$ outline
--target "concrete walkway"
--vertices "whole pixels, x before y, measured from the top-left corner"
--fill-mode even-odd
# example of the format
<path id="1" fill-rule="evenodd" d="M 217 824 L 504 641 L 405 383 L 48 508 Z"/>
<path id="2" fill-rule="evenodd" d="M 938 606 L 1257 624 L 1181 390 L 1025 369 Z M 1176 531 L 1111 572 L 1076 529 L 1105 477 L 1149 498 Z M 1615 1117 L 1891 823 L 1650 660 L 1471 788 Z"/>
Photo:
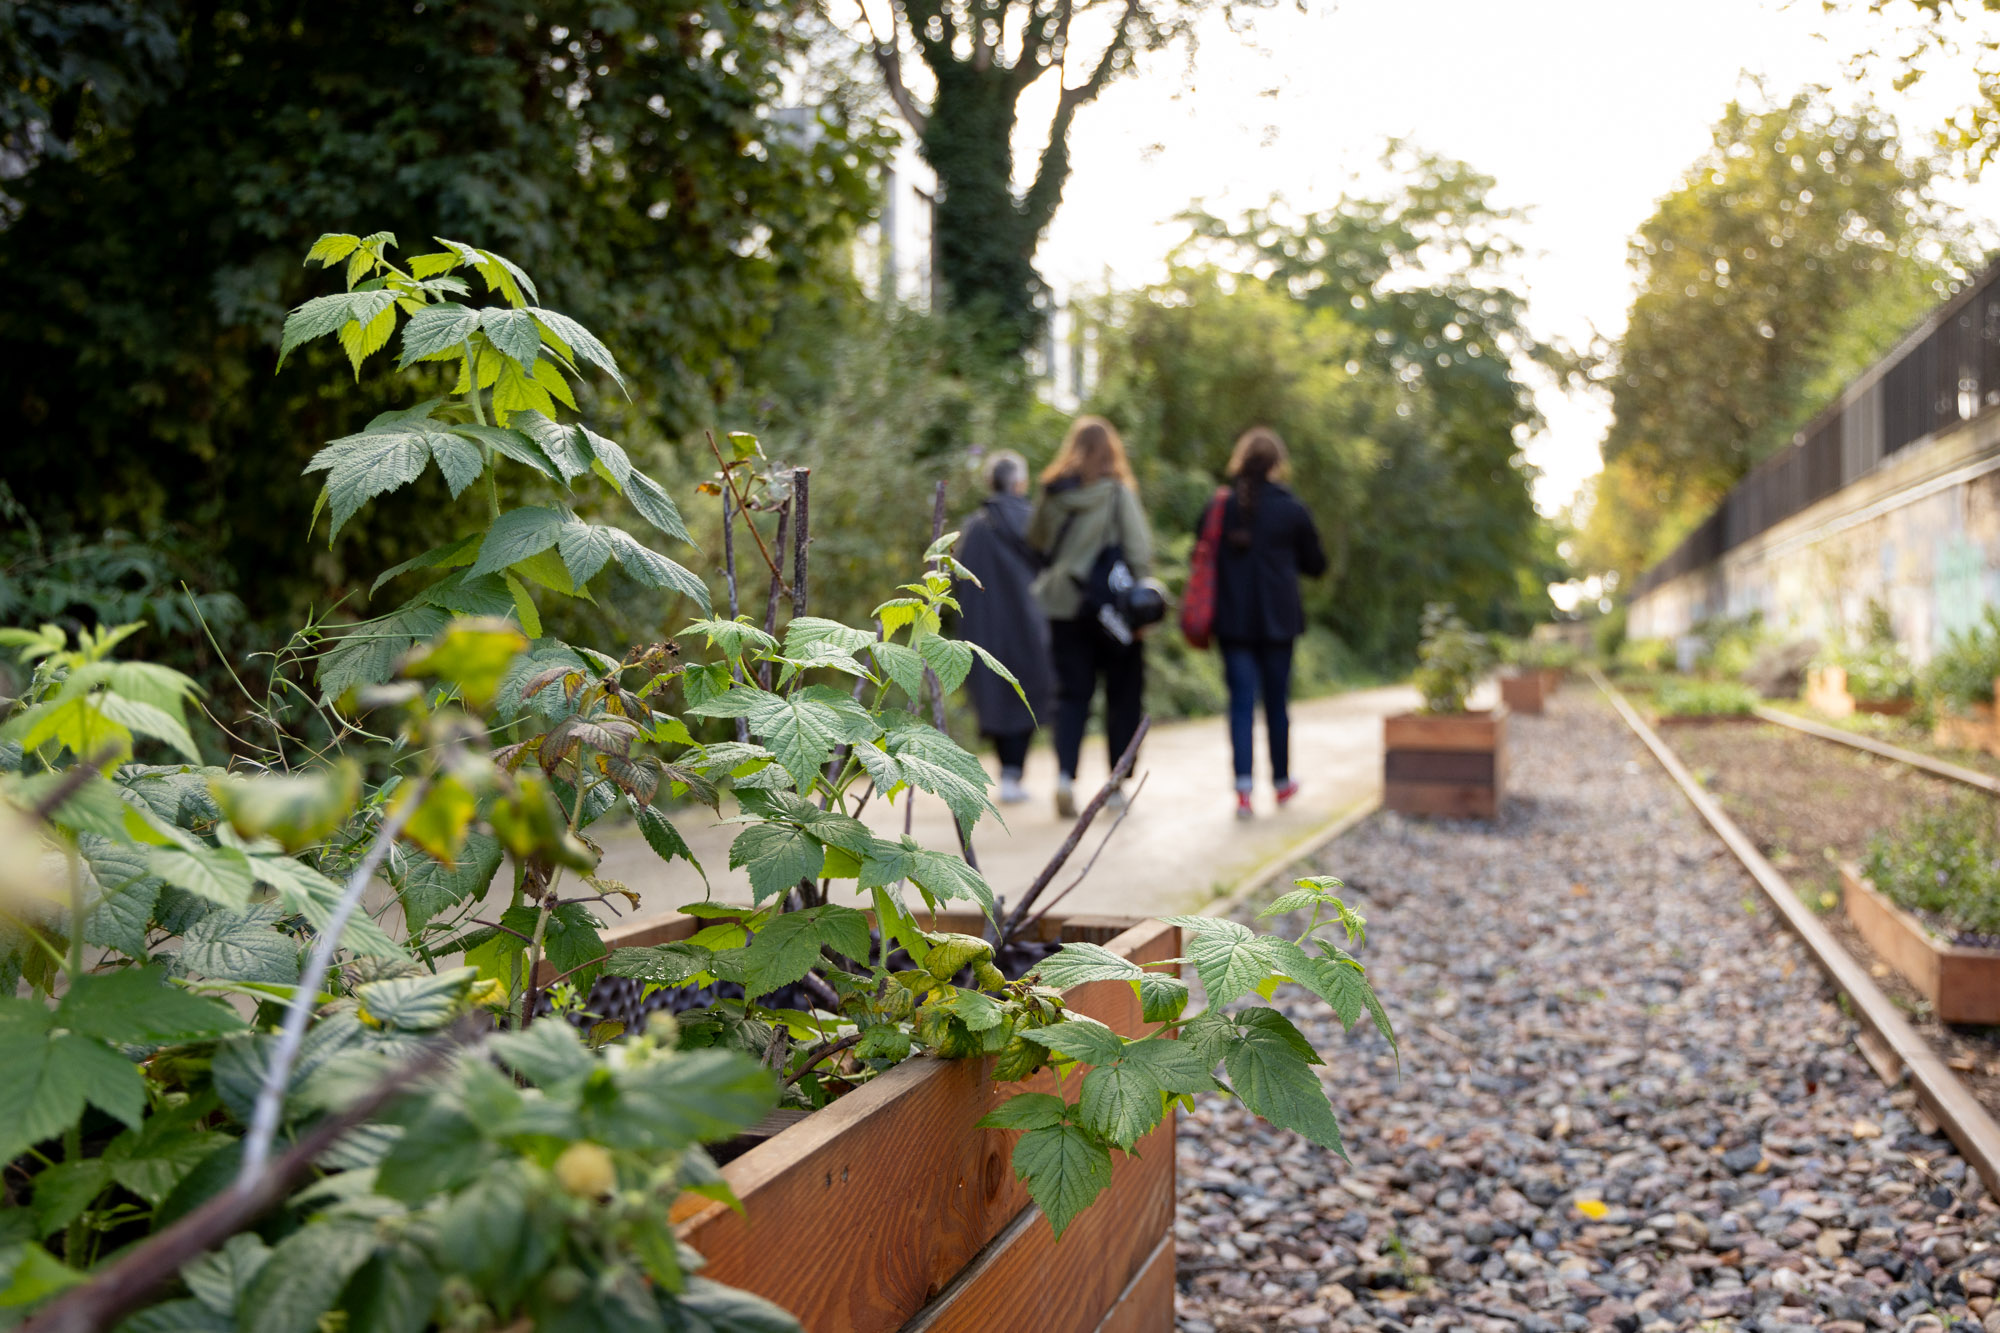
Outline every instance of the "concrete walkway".
<path id="1" fill-rule="evenodd" d="M 1382 716 L 1416 706 L 1415 690 L 1400 686 L 1359 691 L 1293 704 L 1291 765 L 1302 791 L 1282 813 L 1271 799 L 1259 722 L 1257 819 L 1240 823 L 1235 817 L 1226 719 L 1214 718 L 1157 726 L 1150 735 L 1138 768 L 1146 786 L 1093 874 L 1063 900 L 1064 913 L 1149 915 L 1192 911 L 1380 791 Z M 988 815 L 974 831 L 974 852 L 994 892 L 1015 901 L 1067 836 L 1072 822 L 1056 818 L 1051 801 L 1055 774 L 1053 751 L 1042 744 L 1031 754 L 1026 780 L 1035 800 L 1003 809 L 1004 824 Z M 704 896 L 702 881 L 684 862 L 663 866 L 630 826 L 603 830 L 605 856 L 599 873 L 641 893 L 643 905 L 633 920 L 655 921 Z M 719 822 L 706 808 L 682 810 L 675 822 L 706 870 L 716 900 L 749 903 L 752 894 L 746 876 L 728 869 L 728 847 L 743 826 Z M 956 848 L 956 837 L 948 812 L 937 798 L 917 792 L 913 835 L 929 847 Z M 1109 769 L 1101 737 L 1087 740 L 1078 784 L 1079 804 L 1096 791 Z M 1069 885 L 1112 822 L 1108 813 L 1096 820 L 1077 853 L 1042 898 Z M 904 796 L 893 807 L 872 800 L 863 818 L 884 837 L 902 834 Z"/>

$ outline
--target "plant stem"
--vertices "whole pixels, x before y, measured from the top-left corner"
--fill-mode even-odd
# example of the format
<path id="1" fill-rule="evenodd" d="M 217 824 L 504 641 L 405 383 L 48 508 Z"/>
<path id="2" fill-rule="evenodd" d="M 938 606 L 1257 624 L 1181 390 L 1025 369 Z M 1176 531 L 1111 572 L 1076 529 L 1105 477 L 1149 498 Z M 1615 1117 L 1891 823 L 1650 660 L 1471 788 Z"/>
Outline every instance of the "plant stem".
<path id="1" fill-rule="evenodd" d="M 1081 812 L 1069 835 L 1026 892 L 1001 932 L 1002 942 L 1016 937 L 1030 908 L 1078 846 L 1087 829 L 1113 791 L 1129 774 L 1136 761 L 1139 750 L 1151 726 L 1151 716 L 1146 714 L 1141 720 L 1130 743 L 1104 784 Z"/>
<path id="2" fill-rule="evenodd" d="M 469 336 L 463 343 L 468 387 L 468 398 L 476 423 L 485 427 L 487 421 L 481 400 L 478 379 L 478 358 L 473 344 Z M 486 465 L 485 470 L 490 517 L 497 519 L 500 513 L 494 454 L 491 445 L 481 443 Z"/>
<path id="3" fill-rule="evenodd" d="M 726 486 L 722 492 L 724 565 L 725 569 L 729 614 L 732 621 L 740 614 L 739 590 L 735 557 L 733 532 L 736 512 L 733 503 L 734 491 Z M 748 720 L 740 716 L 735 719 L 736 740 L 740 743 L 748 742 Z M 732 682 L 742 682 L 743 674 L 740 658 L 732 657 L 731 664 Z"/>
<path id="4" fill-rule="evenodd" d="M 417 778 L 406 797 L 385 818 L 367 852 L 354 870 L 325 927 L 318 933 L 306 967 L 289 1004 L 276 1050 L 272 1054 L 259 1088 L 234 1189 L 237 1194 L 249 1194 L 258 1187 L 275 1137 L 289 1077 L 343 929 L 404 825 L 425 797 L 430 779 Z"/>
<path id="5" fill-rule="evenodd" d="M 792 614 L 795 619 L 807 615 L 809 524 L 809 489 L 810 469 L 801 467 L 792 469 L 794 521 L 793 527 L 794 563 L 792 594 Z"/>
<path id="6" fill-rule="evenodd" d="M 724 460 L 714 440 L 712 432 L 706 432 L 708 443 L 721 468 L 724 485 L 736 494 L 738 505 L 746 514 L 746 522 L 773 577 L 774 585 L 782 586 L 782 576 L 777 563 L 754 524 L 748 517 L 748 505 L 740 491 L 735 486 L 733 465 Z M 777 544 L 781 553 L 784 547 L 783 530 L 781 526 Z"/>
<path id="7" fill-rule="evenodd" d="M 67 986 L 73 988 L 83 973 L 85 902 L 79 855 L 73 842 L 63 839 L 69 886 L 70 912 L 68 951 L 65 968 Z M 64 1258 L 71 1267 L 81 1268 L 87 1264 L 83 1251 L 89 1235 L 84 1215 L 80 1214 L 69 1223 L 65 1233 Z M 83 1158 L 81 1123 L 79 1119 L 67 1126 L 63 1135 L 63 1161 L 67 1164 L 80 1163 Z"/>
<path id="8" fill-rule="evenodd" d="M 779 602 L 785 589 L 777 566 L 772 564 L 772 573 L 763 628 L 766 634 L 775 636 Z M 776 534 L 776 542 L 781 551 L 785 546 L 790 515 L 790 502 L 786 501 L 779 506 Z M 759 667 L 759 683 L 761 688 L 769 691 L 771 684 L 771 666 L 767 660 Z"/>

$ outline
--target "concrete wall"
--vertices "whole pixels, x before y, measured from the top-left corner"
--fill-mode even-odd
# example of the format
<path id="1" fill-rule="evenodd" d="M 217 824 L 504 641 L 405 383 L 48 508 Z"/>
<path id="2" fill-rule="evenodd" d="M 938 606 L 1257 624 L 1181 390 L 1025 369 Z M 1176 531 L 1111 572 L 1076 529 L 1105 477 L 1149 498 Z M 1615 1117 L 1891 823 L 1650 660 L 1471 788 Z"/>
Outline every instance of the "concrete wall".
<path id="1" fill-rule="evenodd" d="M 1705 619 L 1761 612 L 1767 625 L 1784 636 L 1834 639 L 1860 631 L 1872 599 L 1887 606 L 1898 638 L 1919 663 L 1927 659 L 1950 631 L 1977 622 L 1986 606 L 2000 602 L 2000 413 L 1989 412 L 1951 430 L 1915 442 L 1887 457 L 1869 474 L 1734 549 L 1706 568 L 1677 577 L 1632 600 L 1627 631 L 1632 638 L 1673 637 Z"/>

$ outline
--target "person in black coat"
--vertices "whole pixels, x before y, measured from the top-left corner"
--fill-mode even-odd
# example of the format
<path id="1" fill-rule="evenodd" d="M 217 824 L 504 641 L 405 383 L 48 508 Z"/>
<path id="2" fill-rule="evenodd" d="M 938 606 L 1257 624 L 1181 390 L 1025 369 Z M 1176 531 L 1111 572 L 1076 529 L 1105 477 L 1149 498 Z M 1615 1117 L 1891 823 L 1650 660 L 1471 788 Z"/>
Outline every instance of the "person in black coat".
<path id="1" fill-rule="evenodd" d="M 1217 561 L 1213 636 L 1222 653 L 1229 698 L 1230 728 L 1239 818 L 1251 818 L 1253 734 L 1256 701 L 1262 695 L 1273 784 L 1278 805 L 1284 806 L 1299 789 L 1290 772 L 1288 705 L 1294 642 L 1306 628 L 1298 579 L 1322 575 L 1329 565 L 1310 511 L 1282 482 L 1288 471 L 1288 454 L 1281 437 L 1267 427 L 1253 427 L 1237 439 L 1229 467 L 1231 485 L 1226 495 L 1212 502 L 1224 505 Z"/>
<path id="2" fill-rule="evenodd" d="M 1027 754 L 1039 717 L 1045 716 L 1053 690 L 1049 627 L 1032 589 L 1042 563 L 1025 539 L 1033 509 L 1025 496 L 1030 472 L 1021 455 L 1003 450 L 987 464 L 988 499 L 965 524 L 955 554 L 983 587 L 962 580 L 953 591 L 961 607 L 960 635 L 992 653 L 1020 682 L 1021 694 L 983 663 L 975 661 L 967 682 L 982 734 L 993 739 L 1001 764 L 1000 802 L 1013 804 L 1029 798 L 1021 780 Z"/>

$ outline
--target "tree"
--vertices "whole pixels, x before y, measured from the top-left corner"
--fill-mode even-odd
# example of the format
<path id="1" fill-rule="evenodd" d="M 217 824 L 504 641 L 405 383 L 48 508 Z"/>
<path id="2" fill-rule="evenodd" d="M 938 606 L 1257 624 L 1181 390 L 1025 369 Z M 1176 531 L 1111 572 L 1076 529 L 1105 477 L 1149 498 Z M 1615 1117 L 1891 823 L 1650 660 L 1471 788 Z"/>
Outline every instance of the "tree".
<path id="1" fill-rule="evenodd" d="M 883 34 L 869 21 L 869 45 L 891 98 L 939 180 L 936 229 L 939 276 L 949 304 L 989 326 L 995 350 L 1017 352 L 1038 336 L 1046 316 L 1047 290 L 1034 266 L 1034 255 L 1059 205 L 1070 172 L 1068 134 L 1078 111 L 1134 65 L 1137 56 L 1190 35 L 1196 20 L 1213 7 L 1225 13 L 1272 3 L 1266 0 L 895 0 L 891 32 Z M 1062 85 L 1032 181 L 1017 191 L 1013 143 L 1022 96 L 1052 72 Z M 1105 45 L 1089 60 L 1072 49 L 1072 33 L 1100 19 L 1111 26 Z M 904 50 L 914 51 L 934 85 L 927 103 L 913 92 L 905 78 Z"/>
<path id="2" fill-rule="evenodd" d="M 1937 64 L 1954 66 L 1973 81 L 1964 106 L 1937 133 L 1937 142 L 1977 171 L 2000 157 L 2000 15 L 1992 3 L 1968 3 L 1964 0 L 1822 0 L 1828 11 L 1863 12 L 1890 19 L 1893 28 L 1883 50 L 1869 49 L 1855 54 L 1857 70 L 1889 66 L 1899 91 L 1934 73 Z"/>
<path id="3" fill-rule="evenodd" d="M 236 591 L 261 615 L 286 622 L 357 568 L 378 568 L 438 540 L 442 491 L 422 486 L 391 504 L 399 519 L 341 539 L 330 560 L 297 551 L 309 511 L 293 480 L 316 441 L 350 432 L 390 403 L 374 389 L 340 399 L 273 375 L 281 314 L 311 292 L 297 258 L 327 226 L 388 227 L 410 248 L 468 236 L 537 272 L 552 302 L 602 331 L 636 396 L 599 405 L 641 447 L 702 424 L 791 293 L 850 280 L 846 241 L 874 204 L 870 177 L 887 137 L 835 87 L 812 117 L 782 115 L 802 49 L 792 10 L 769 0 L 652 0 L 608 8 L 572 0 L 451 0 L 418 7 L 138 0 L 84 7 L 36 0 L 0 15 L 0 52 L 9 62 L 0 146 L 31 169 L 6 183 L 12 221 L 0 237 L 0 426 L 14 442 L 1 473 L 46 530 L 173 529 L 197 535 L 242 575 Z M 339 348 L 310 355 L 340 364 Z"/>
<path id="4" fill-rule="evenodd" d="M 1712 145 L 1640 229 L 1629 252 L 1639 291 L 1607 377 L 1615 419 L 1604 445 L 1607 478 L 1586 532 L 1588 552 L 1627 575 L 1662 555 L 1754 465 L 1777 450 L 1855 374 L 1964 277 L 1959 235 L 1935 199 L 1931 160 L 1904 151 L 1892 120 L 1871 105 L 1840 112 L 1809 90 L 1764 110 L 1733 101 L 1716 126 Z"/>
<path id="5" fill-rule="evenodd" d="M 1490 203 L 1494 180 L 1462 162 L 1392 140 L 1382 163 L 1402 184 L 1380 197 L 1349 192 L 1324 211 L 1297 216 L 1278 200 L 1234 223 L 1195 213 L 1193 251 L 1215 255 L 1312 312 L 1336 317 L 1352 333 L 1341 356 L 1356 383 L 1396 387 L 1364 394 L 1374 405 L 1364 427 L 1352 413 L 1342 427 L 1378 439 L 1382 452 L 1355 487 L 1354 572 L 1341 594 L 1358 598 L 1342 631 L 1367 652 L 1402 652 L 1412 645 L 1421 602 L 1446 598 L 1487 623 L 1507 622 L 1544 598 L 1537 579 L 1551 560 L 1545 526 L 1536 512 L 1521 444 L 1540 422 L 1522 368 L 1535 363 L 1564 379 L 1577 372 L 1577 358 L 1527 329 L 1524 300 L 1508 267 L 1521 251 L 1510 230 L 1520 215 Z M 1219 472 L 1219 454 L 1247 418 L 1210 443 L 1208 466 Z M 1253 414 L 1272 411 L 1251 399 L 1240 405 Z M 1379 613 L 1383 619 L 1362 631 L 1356 621 Z"/>

